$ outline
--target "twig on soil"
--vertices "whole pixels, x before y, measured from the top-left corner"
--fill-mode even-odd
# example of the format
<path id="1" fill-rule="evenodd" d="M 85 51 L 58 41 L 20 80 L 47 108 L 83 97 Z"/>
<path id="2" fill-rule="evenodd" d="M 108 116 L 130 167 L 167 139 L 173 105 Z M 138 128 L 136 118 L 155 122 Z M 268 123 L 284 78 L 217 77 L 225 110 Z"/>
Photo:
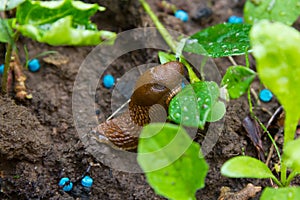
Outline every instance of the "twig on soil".
<path id="1" fill-rule="evenodd" d="M 268 122 L 266 126 L 267 130 L 268 129 L 275 119 L 276 118 L 280 117 L 279 116 L 283 111 L 283 107 L 281 106 L 278 108 L 277 108 L 275 112 L 273 112 L 275 113 L 271 115 L 271 117 Z"/>
<path id="2" fill-rule="evenodd" d="M 270 148 L 269 153 L 267 157 L 267 159 L 265 163 L 267 166 L 268 166 L 274 151 L 274 145 L 272 144 Z M 276 134 L 274 138 L 275 143 L 278 139 L 278 135 Z"/>
<path id="3" fill-rule="evenodd" d="M 114 112 L 105 120 L 108 121 L 114 117 L 117 113 L 119 113 L 120 110 L 124 108 L 128 103 L 129 105 L 130 99 L 129 99 L 123 104 Z"/>
<path id="4" fill-rule="evenodd" d="M 257 94 L 254 89 L 250 87 L 250 91 L 252 95 L 253 95 L 255 99 L 255 102 L 259 107 L 261 104 L 259 100 L 259 98 Z"/>
<path id="5" fill-rule="evenodd" d="M 218 199 L 219 200 L 247 200 L 250 198 L 255 197 L 256 193 L 260 192 L 261 190 L 261 186 L 254 186 L 253 184 L 249 183 L 245 188 L 237 192 L 231 192 L 229 187 L 222 187 L 221 189 L 221 193 Z"/>
<path id="6" fill-rule="evenodd" d="M 228 56 L 228 58 L 233 65 L 236 66 L 237 66 L 237 64 L 233 57 L 232 56 Z"/>
<path id="7" fill-rule="evenodd" d="M 20 62 L 18 55 L 14 52 L 13 53 L 11 60 L 11 64 L 10 66 L 14 73 L 14 77 L 16 82 L 15 84 L 15 88 L 16 96 L 19 100 L 24 100 L 25 98 L 30 99 L 31 97 L 31 95 L 27 93 L 26 88 L 25 82 L 26 78 L 22 71 L 23 68 Z"/>
<path id="8" fill-rule="evenodd" d="M 271 126 L 275 119 L 279 117 L 283 111 L 283 107 L 281 106 L 278 108 L 277 108 L 275 112 L 271 116 L 271 117 L 267 123 L 266 127 L 264 128 L 268 129 Z M 268 166 L 272 155 L 274 150 L 274 143 L 271 144 L 273 145 L 271 145 L 269 153 L 266 161 L 265 164 Z M 278 139 L 278 134 L 276 134 L 274 138 L 274 142 L 276 142 Z M 279 132 L 283 131 L 280 128 Z"/>

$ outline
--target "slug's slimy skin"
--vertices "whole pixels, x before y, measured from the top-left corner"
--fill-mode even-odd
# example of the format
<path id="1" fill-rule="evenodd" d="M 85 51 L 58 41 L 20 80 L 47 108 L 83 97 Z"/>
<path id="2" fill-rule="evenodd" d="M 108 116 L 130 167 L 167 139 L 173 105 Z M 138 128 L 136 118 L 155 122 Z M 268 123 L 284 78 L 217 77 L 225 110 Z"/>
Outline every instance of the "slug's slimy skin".
<path id="1" fill-rule="evenodd" d="M 143 126 L 150 123 L 152 121 L 158 121 L 162 119 L 161 108 L 167 110 L 169 102 L 173 96 L 175 96 L 179 91 L 183 75 L 183 65 L 179 62 L 169 62 L 152 68 L 143 73 L 136 82 L 133 94 L 130 99 L 129 109 L 121 115 L 115 118 L 101 124 L 93 131 L 96 133 L 98 141 L 106 143 L 123 150 L 131 150 L 137 148 L 138 140 L 139 135 Z"/>

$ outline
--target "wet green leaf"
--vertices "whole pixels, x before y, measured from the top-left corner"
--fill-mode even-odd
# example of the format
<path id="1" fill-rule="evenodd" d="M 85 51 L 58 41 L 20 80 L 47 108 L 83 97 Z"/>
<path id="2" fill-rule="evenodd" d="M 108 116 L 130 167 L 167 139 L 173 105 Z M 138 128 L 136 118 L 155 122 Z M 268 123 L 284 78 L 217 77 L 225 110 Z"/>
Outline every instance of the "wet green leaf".
<path id="1" fill-rule="evenodd" d="M 10 24 L 8 19 L 4 19 L 0 18 L 0 42 L 4 43 L 8 43 L 13 44 L 14 40 L 13 42 L 13 31 Z"/>
<path id="2" fill-rule="evenodd" d="M 300 139 L 296 139 L 298 140 L 291 141 L 284 146 L 283 154 L 282 157 L 287 166 L 294 170 L 298 172 L 300 172 Z"/>
<path id="3" fill-rule="evenodd" d="M 225 108 L 224 110 L 225 105 L 221 102 L 215 105 L 218 101 L 219 95 L 220 94 L 218 85 L 214 82 L 198 82 L 193 84 L 185 86 L 185 88 L 174 97 L 171 101 L 169 107 L 169 118 L 176 123 L 181 124 L 187 126 L 203 128 L 206 121 L 215 121 L 223 117 Z M 219 109 L 218 111 L 213 109 Z"/>
<path id="4" fill-rule="evenodd" d="M 64 0 L 62 1 L 47 1 L 43 2 L 39 1 L 26 1 L 17 8 L 16 16 L 17 22 L 14 28 L 20 31 L 24 35 L 40 42 L 44 42 L 53 45 L 94 45 L 98 44 L 105 39 L 112 38 L 116 34 L 108 31 L 98 31 L 96 25 L 90 22 L 90 18 L 96 11 L 103 9 L 96 4 L 87 4 L 80 1 Z"/>
<path id="5" fill-rule="evenodd" d="M 157 194 L 162 195 L 168 198 L 176 200 L 189 199 L 195 199 L 195 192 L 199 189 L 204 187 L 206 174 L 208 170 L 208 166 L 201 152 L 199 144 L 192 141 L 192 140 L 182 127 L 170 124 L 156 123 L 146 125 L 143 129 L 140 136 L 138 148 L 138 155 L 137 159 L 140 166 L 146 174 L 147 180 L 154 189 Z"/>
<path id="6" fill-rule="evenodd" d="M 298 200 L 300 196 L 300 189 L 299 187 L 295 187 L 277 188 L 270 188 L 268 187 L 264 189 L 260 198 L 260 200 Z"/>
<path id="7" fill-rule="evenodd" d="M 285 110 L 286 114 L 284 132 L 284 142 L 286 143 L 294 139 L 295 130 L 300 118 L 300 93 L 298 88 L 300 84 L 300 61 L 299 57 L 300 53 L 300 33 L 295 29 L 278 22 L 272 23 L 265 20 L 253 26 L 250 35 L 253 48 L 253 53 L 257 62 L 257 71 L 260 78 L 264 85 L 272 91 L 276 96 Z"/>
<path id="8" fill-rule="evenodd" d="M 187 42 L 184 50 L 188 52 L 192 52 L 192 53 L 204 55 L 208 55 L 212 57 L 220 57 L 244 54 L 250 46 L 249 39 L 248 35 L 251 27 L 251 25 L 243 24 L 234 24 L 225 23 L 219 24 L 202 30 L 191 36 Z"/>
<path id="9" fill-rule="evenodd" d="M 0 11 L 10 10 L 15 8 L 16 7 L 20 4 L 24 2 L 26 0 L 1 0 L 0 3 Z"/>
<path id="10" fill-rule="evenodd" d="M 222 167 L 221 170 L 221 174 L 228 177 L 235 178 L 269 178 L 276 179 L 266 164 L 265 164 L 259 160 L 258 159 L 247 156 L 238 156 L 233 158 L 232 158 L 225 162 Z"/>
<path id="11" fill-rule="evenodd" d="M 221 84 L 221 86 L 226 86 L 228 92 L 230 96 L 230 98 L 234 99 L 239 97 L 245 93 L 254 79 L 256 75 L 256 73 L 252 70 L 243 66 L 232 66 L 227 69 L 226 73 L 223 78 Z"/>
<path id="12" fill-rule="evenodd" d="M 254 24 L 256 22 L 263 19 L 267 19 L 271 21 L 276 21 L 284 23 L 288 25 L 291 25 L 296 21 L 300 14 L 300 1 L 298 0 L 278 1 L 280 0 L 260 0 L 258 1 L 248 0 L 245 5 L 244 10 L 244 14 L 245 22 L 250 24 Z"/>

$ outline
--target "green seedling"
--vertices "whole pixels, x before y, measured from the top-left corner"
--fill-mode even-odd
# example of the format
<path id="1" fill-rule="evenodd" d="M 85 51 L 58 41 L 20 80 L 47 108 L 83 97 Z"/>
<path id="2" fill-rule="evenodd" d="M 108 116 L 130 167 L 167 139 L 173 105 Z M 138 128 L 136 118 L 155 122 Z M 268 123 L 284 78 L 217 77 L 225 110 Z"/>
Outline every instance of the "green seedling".
<path id="1" fill-rule="evenodd" d="M 256 77 L 256 73 L 252 70 L 243 66 L 232 66 L 227 69 L 227 70 L 222 80 L 221 85 L 222 86 L 226 87 L 228 92 L 231 99 L 235 99 L 240 97 L 241 96 L 247 91 L 255 77 Z"/>
<path id="2" fill-rule="evenodd" d="M 288 187 L 293 178 L 299 174 L 300 166 L 299 158 L 300 154 L 300 139 L 294 140 L 296 127 L 300 118 L 300 94 L 296 87 L 300 84 L 300 60 L 299 62 L 300 49 L 299 45 L 300 41 L 300 33 L 296 30 L 279 22 L 273 23 L 266 21 L 262 21 L 254 25 L 250 33 L 250 37 L 253 48 L 253 53 L 257 62 L 257 68 L 258 74 L 261 80 L 276 96 L 284 108 L 286 114 L 284 132 L 284 143 L 283 154 L 280 159 L 280 181 L 276 178 L 264 163 L 256 159 L 243 156 L 239 156 L 231 159 L 224 164 L 221 170 L 222 174 L 229 177 L 240 178 L 272 178 L 276 184 L 281 187 Z M 261 198 L 262 200 L 271 199 L 277 200 L 282 199 L 297 199 L 300 190 L 299 186 L 294 188 L 281 188 L 283 189 L 268 188 L 264 191 Z M 291 170 L 287 178 L 287 167 Z"/>
<path id="3" fill-rule="evenodd" d="M 204 187 L 205 183 L 205 178 L 208 171 L 208 166 L 201 152 L 199 144 L 194 142 L 181 126 L 174 125 L 167 123 L 154 123 L 144 127 L 139 139 L 138 154 L 137 160 L 146 175 L 148 183 L 154 188 L 156 193 L 171 199 L 178 200 L 188 199 L 192 200 L 196 199 L 195 194 L 197 190 Z"/>

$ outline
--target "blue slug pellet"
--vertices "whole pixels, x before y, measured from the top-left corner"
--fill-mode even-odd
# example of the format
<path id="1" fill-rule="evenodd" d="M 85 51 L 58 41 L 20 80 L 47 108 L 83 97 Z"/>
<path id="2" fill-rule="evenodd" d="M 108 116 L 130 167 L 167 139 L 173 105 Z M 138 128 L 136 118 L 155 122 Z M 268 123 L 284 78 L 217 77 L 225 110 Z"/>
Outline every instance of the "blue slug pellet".
<path id="1" fill-rule="evenodd" d="M 28 66 L 29 71 L 33 72 L 37 72 L 40 68 L 40 64 L 38 59 L 33 59 L 29 61 Z"/>
<path id="2" fill-rule="evenodd" d="M 82 186 L 90 188 L 91 187 L 93 183 L 93 179 L 89 176 L 85 176 L 81 181 Z"/>
<path id="3" fill-rule="evenodd" d="M 66 193 L 67 192 L 71 191 L 73 187 L 73 183 L 71 182 L 69 178 L 65 177 L 63 177 L 59 182 L 59 186 L 63 187 L 63 189 Z"/>
<path id="4" fill-rule="evenodd" d="M 243 23 L 243 18 L 242 17 L 234 16 L 230 16 L 228 19 L 228 23 L 236 24 Z"/>
<path id="5" fill-rule="evenodd" d="M 177 10 L 174 15 L 176 15 L 174 16 L 184 22 L 187 22 L 189 18 L 189 16 L 187 12 L 183 10 Z"/>
<path id="6" fill-rule="evenodd" d="M 4 72 L 4 64 L 1 64 L 0 67 L 0 74 L 2 75 Z"/>
<path id="7" fill-rule="evenodd" d="M 267 89 L 264 89 L 260 91 L 259 96 L 260 100 L 264 102 L 270 102 L 273 96 L 272 92 L 271 91 Z"/>
<path id="8" fill-rule="evenodd" d="M 108 74 L 104 76 L 102 81 L 104 86 L 105 87 L 109 89 L 113 87 L 115 84 L 115 79 L 112 75 Z"/>

